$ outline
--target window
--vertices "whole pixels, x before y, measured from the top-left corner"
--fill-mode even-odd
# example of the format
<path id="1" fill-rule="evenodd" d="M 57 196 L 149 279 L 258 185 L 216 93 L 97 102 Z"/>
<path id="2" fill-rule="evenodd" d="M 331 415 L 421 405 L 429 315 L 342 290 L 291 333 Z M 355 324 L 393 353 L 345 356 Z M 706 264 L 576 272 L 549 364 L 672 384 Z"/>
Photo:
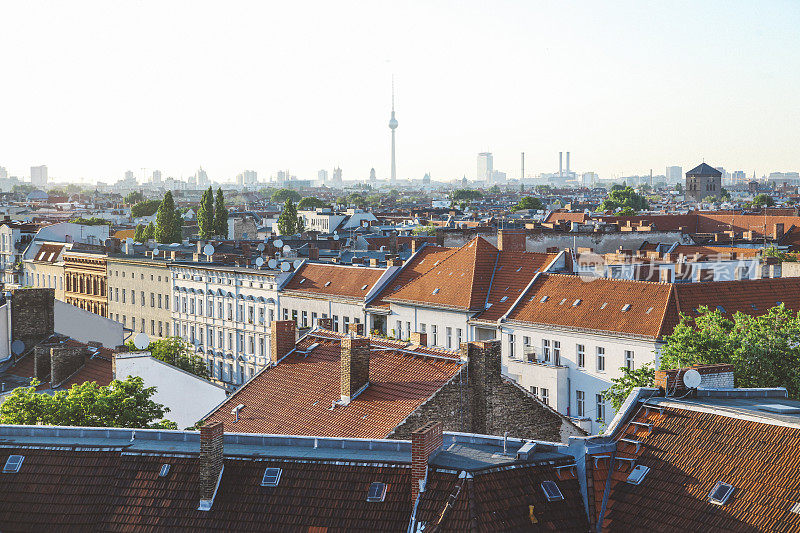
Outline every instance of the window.
<path id="1" fill-rule="evenodd" d="M 553 361 L 554 365 L 559 366 L 560 366 L 560 341 L 553 341 Z"/>
<path id="2" fill-rule="evenodd" d="M 308 326 L 307 319 L 308 321 L 307 315 L 307 311 L 303 310 L 301 314 L 302 318 L 302 326 L 303 328 L 307 328 Z"/>
<path id="3" fill-rule="evenodd" d="M 24 460 L 24 456 L 20 455 L 10 455 L 7 460 L 3 468 L 3 473 L 18 473 Z"/>
<path id="4" fill-rule="evenodd" d="M 596 394 L 596 420 L 600 422 L 605 421 L 605 407 L 604 398 L 602 394 Z"/>
<path id="5" fill-rule="evenodd" d="M 162 308 L 162 294 L 158 294 L 158 307 L 159 309 Z"/>
<path id="6" fill-rule="evenodd" d="M 450 327 L 446 327 L 446 348 L 448 349 L 452 349 L 452 328 Z M 513 346 L 513 334 L 511 337 L 512 343 Z"/>
<path id="7" fill-rule="evenodd" d="M 406 340 L 410 340 L 411 327 L 411 323 L 407 321 L 406 324 Z"/>
<path id="8" fill-rule="evenodd" d="M 531 386 L 530 388 L 531 394 L 538 397 L 538 387 L 534 386 Z"/>
<path id="9" fill-rule="evenodd" d="M 711 491 L 708 496 L 710 502 L 717 505 L 724 505 L 727 501 L 735 489 L 732 485 L 719 480 Z"/>
<path id="10" fill-rule="evenodd" d="M 168 474 L 170 470 L 170 464 L 163 464 L 162 465 L 159 472 L 159 477 L 166 477 Z"/>
<path id="11" fill-rule="evenodd" d="M 546 388 L 542 387 L 541 390 L 541 398 L 542 402 L 546 405 L 549 405 L 549 390 Z"/>
<path id="12" fill-rule="evenodd" d="M 261 486 L 269 486 L 273 487 L 278 485 L 279 483 L 282 471 L 280 468 L 268 467 L 270 468 L 266 468 L 262 479 Z"/>
<path id="13" fill-rule="evenodd" d="M 349 331 L 349 325 L 350 317 L 346 316 L 342 316 L 343 328 L 343 332 L 346 333 Z"/>
<path id="14" fill-rule="evenodd" d="M 155 295 L 154 293 L 150 293 L 151 299 L 151 307 L 155 308 Z"/>
<path id="15" fill-rule="evenodd" d="M 555 482 L 551 481 L 545 481 L 541 483 L 541 487 L 546 497 L 549 502 L 560 501 L 564 499 L 563 495 Z"/>
<path id="16" fill-rule="evenodd" d="M 578 368 L 585 368 L 585 352 L 584 345 L 578 344 L 576 347 L 576 359 Z"/>
<path id="17" fill-rule="evenodd" d="M 338 315 L 333 315 L 333 328 L 335 332 L 338 332 L 339 330 L 339 319 Z"/>
<path id="18" fill-rule="evenodd" d="M 140 291 L 140 302 L 141 306 L 146 306 L 145 293 L 144 291 Z"/>
<path id="19" fill-rule="evenodd" d="M 625 367 L 629 370 L 633 370 L 634 368 L 634 352 L 629 350 L 625 350 Z"/>
<path id="20" fill-rule="evenodd" d="M 597 362 L 596 366 L 598 371 L 602 372 L 605 371 L 605 351 L 604 347 L 597 347 Z"/>
<path id="21" fill-rule="evenodd" d="M 402 321 L 398 320 L 397 322 L 396 320 L 396 338 L 398 339 L 402 339 Z"/>
<path id="22" fill-rule="evenodd" d="M 543 361 L 546 362 L 550 362 L 550 341 L 546 339 L 544 340 L 543 341 L 543 351 L 542 349 L 543 357 Z"/>
<path id="23" fill-rule="evenodd" d="M 462 340 L 462 332 L 461 328 L 456 328 L 456 335 L 457 345 L 460 347 Z"/>
<path id="24" fill-rule="evenodd" d="M 432 324 L 431 328 L 432 340 L 432 346 L 436 346 L 438 345 L 437 336 L 437 326 Z"/>
<path id="25" fill-rule="evenodd" d="M 626 481 L 631 484 L 638 485 L 642 482 L 649 471 L 649 467 L 642 465 L 638 465 L 633 468 Z"/>
<path id="26" fill-rule="evenodd" d="M 515 357 L 515 338 L 514 334 L 508 334 L 509 354 L 510 359 Z M 448 341 L 449 343 L 449 338 Z"/>
<path id="27" fill-rule="evenodd" d="M 580 390 L 576 390 L 576 414 L 579 418 L 585 416 L 585 392 Z"/>
<path id="28" fill-rule="evenodd" d="M 419 325 L 420 329 L 419 332 L 425 334 L 426 332 L 426 324 L 424 323 L 420 323 Z"/>
<path id="29" fill-rule="evenodd" d="M 386 494 L 386 484 L 379 482 L 374 482 L 370 485 L 367 497 L 367 502 L 383 502 Z"/>
<path id="30" fill-rule="evenodd" d="M 134 305 L 136 304 L 136 294 L 134 290 L 132 290 L 131 293 L 131 304 Z M 124 288 L 123 290 L 123 296 L 124 294 Z"/>

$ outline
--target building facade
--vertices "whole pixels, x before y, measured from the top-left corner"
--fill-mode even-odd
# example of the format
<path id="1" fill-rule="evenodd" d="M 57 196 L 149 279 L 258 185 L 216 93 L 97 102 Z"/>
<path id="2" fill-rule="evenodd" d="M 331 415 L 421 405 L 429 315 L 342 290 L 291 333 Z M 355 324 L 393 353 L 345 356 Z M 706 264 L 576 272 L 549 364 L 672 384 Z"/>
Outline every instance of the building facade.
<path id="1" fill-rule="evenodd" d="M 68 304 L 105 317 L 108 315 L 106 256 L 105 253 L 84 251 L 79 252 L 70 250 L 64 253 L 64 266 L 65 288 L 64 299 Z"/>
<path id="2" fill-rule="evenodd" d="M 38 229 L 38 225 L 7 221 L 0 225 L 0 281 L 7 287 L 18 287 L 22 281 L 20 277 L 22 271 L 22 259 L 24 251 L 33 238 Z"/>
<path id="3" fill-rule="evenodd" d="M 151 339 L 168 338 L 172 334 L 171 295 L 171 274 L 166 261 L 117 256 L 109 256 L 107 260 L 108 298 L 108 317 L 119 322 L 134 333 L 146 333 Z"/>
<path id="4" fill-rule="evenodd" d="M 704 162 L 686 173 L 685 194 L 687 200 L 698 202 L 709 196 L 718 199 L 721 197 L 722 185 L 722 173 Z"/>
<path id="5" fill-rule="evenodd" d="M 65 302 L 65 292 L 64 281 L 65 271 L 63 254 L 71 245 L 63 243 L 34 243 L 38 248 L 33 254 L 31 258 L 23 260 L 23 282 L 26 286 L 38 288 L 53 288 L 55 293 L 55 299 Z"/>

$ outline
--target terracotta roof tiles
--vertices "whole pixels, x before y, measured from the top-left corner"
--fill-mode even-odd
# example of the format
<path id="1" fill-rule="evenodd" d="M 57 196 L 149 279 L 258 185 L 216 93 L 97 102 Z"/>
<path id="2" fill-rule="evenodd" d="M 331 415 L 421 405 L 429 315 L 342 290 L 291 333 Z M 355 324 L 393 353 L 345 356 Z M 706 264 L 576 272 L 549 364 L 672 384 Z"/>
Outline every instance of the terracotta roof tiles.
<path id="1" fill-rule="evenodd" d="M 312 296 L 317 295 L 323 297 L 336 296 L 363 300 L 385 272 L 384 268 L 375 268 L 316 263 L 305 263 L 295 274 L 283 290 L 296 292 Z"/>

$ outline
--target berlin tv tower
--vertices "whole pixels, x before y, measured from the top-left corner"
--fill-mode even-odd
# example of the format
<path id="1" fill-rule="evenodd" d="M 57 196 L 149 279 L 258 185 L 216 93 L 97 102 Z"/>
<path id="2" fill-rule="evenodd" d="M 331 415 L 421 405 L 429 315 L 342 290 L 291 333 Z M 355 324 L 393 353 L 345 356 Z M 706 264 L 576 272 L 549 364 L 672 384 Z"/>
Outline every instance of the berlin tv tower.
<path id="1" fill-rule="evenodd" d="M 398 126 L 398 122 L 395 117 L 394 102 L 394 90 L 393 75 L 392 77 L 392 106 L 391 117 L 389 122 L 389 126 L 391 130 L 391 175 L 390 179 L 393 184 L 396 180 L 395 148 L 395 131 Z"/>

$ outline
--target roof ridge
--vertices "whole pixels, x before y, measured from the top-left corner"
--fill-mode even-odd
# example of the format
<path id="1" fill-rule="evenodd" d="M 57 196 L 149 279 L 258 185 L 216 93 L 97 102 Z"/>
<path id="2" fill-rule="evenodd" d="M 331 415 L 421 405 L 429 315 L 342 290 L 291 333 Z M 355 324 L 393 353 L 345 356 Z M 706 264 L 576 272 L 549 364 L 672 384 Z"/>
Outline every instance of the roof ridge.
<path id="1" fill-rule="evenodd" d="M 649 284 L 661 286 L 672 285 L 674 283 L 667 283 L 658 281 L 642 280 L 629 279 L 611 278 L 601 276 L 597 276 L 593 281 L 605 281 L 617 283 Z M 563 278 L 582 278 L 581 274 L 570 274 L 542 272 L 542 275 Z"/>

